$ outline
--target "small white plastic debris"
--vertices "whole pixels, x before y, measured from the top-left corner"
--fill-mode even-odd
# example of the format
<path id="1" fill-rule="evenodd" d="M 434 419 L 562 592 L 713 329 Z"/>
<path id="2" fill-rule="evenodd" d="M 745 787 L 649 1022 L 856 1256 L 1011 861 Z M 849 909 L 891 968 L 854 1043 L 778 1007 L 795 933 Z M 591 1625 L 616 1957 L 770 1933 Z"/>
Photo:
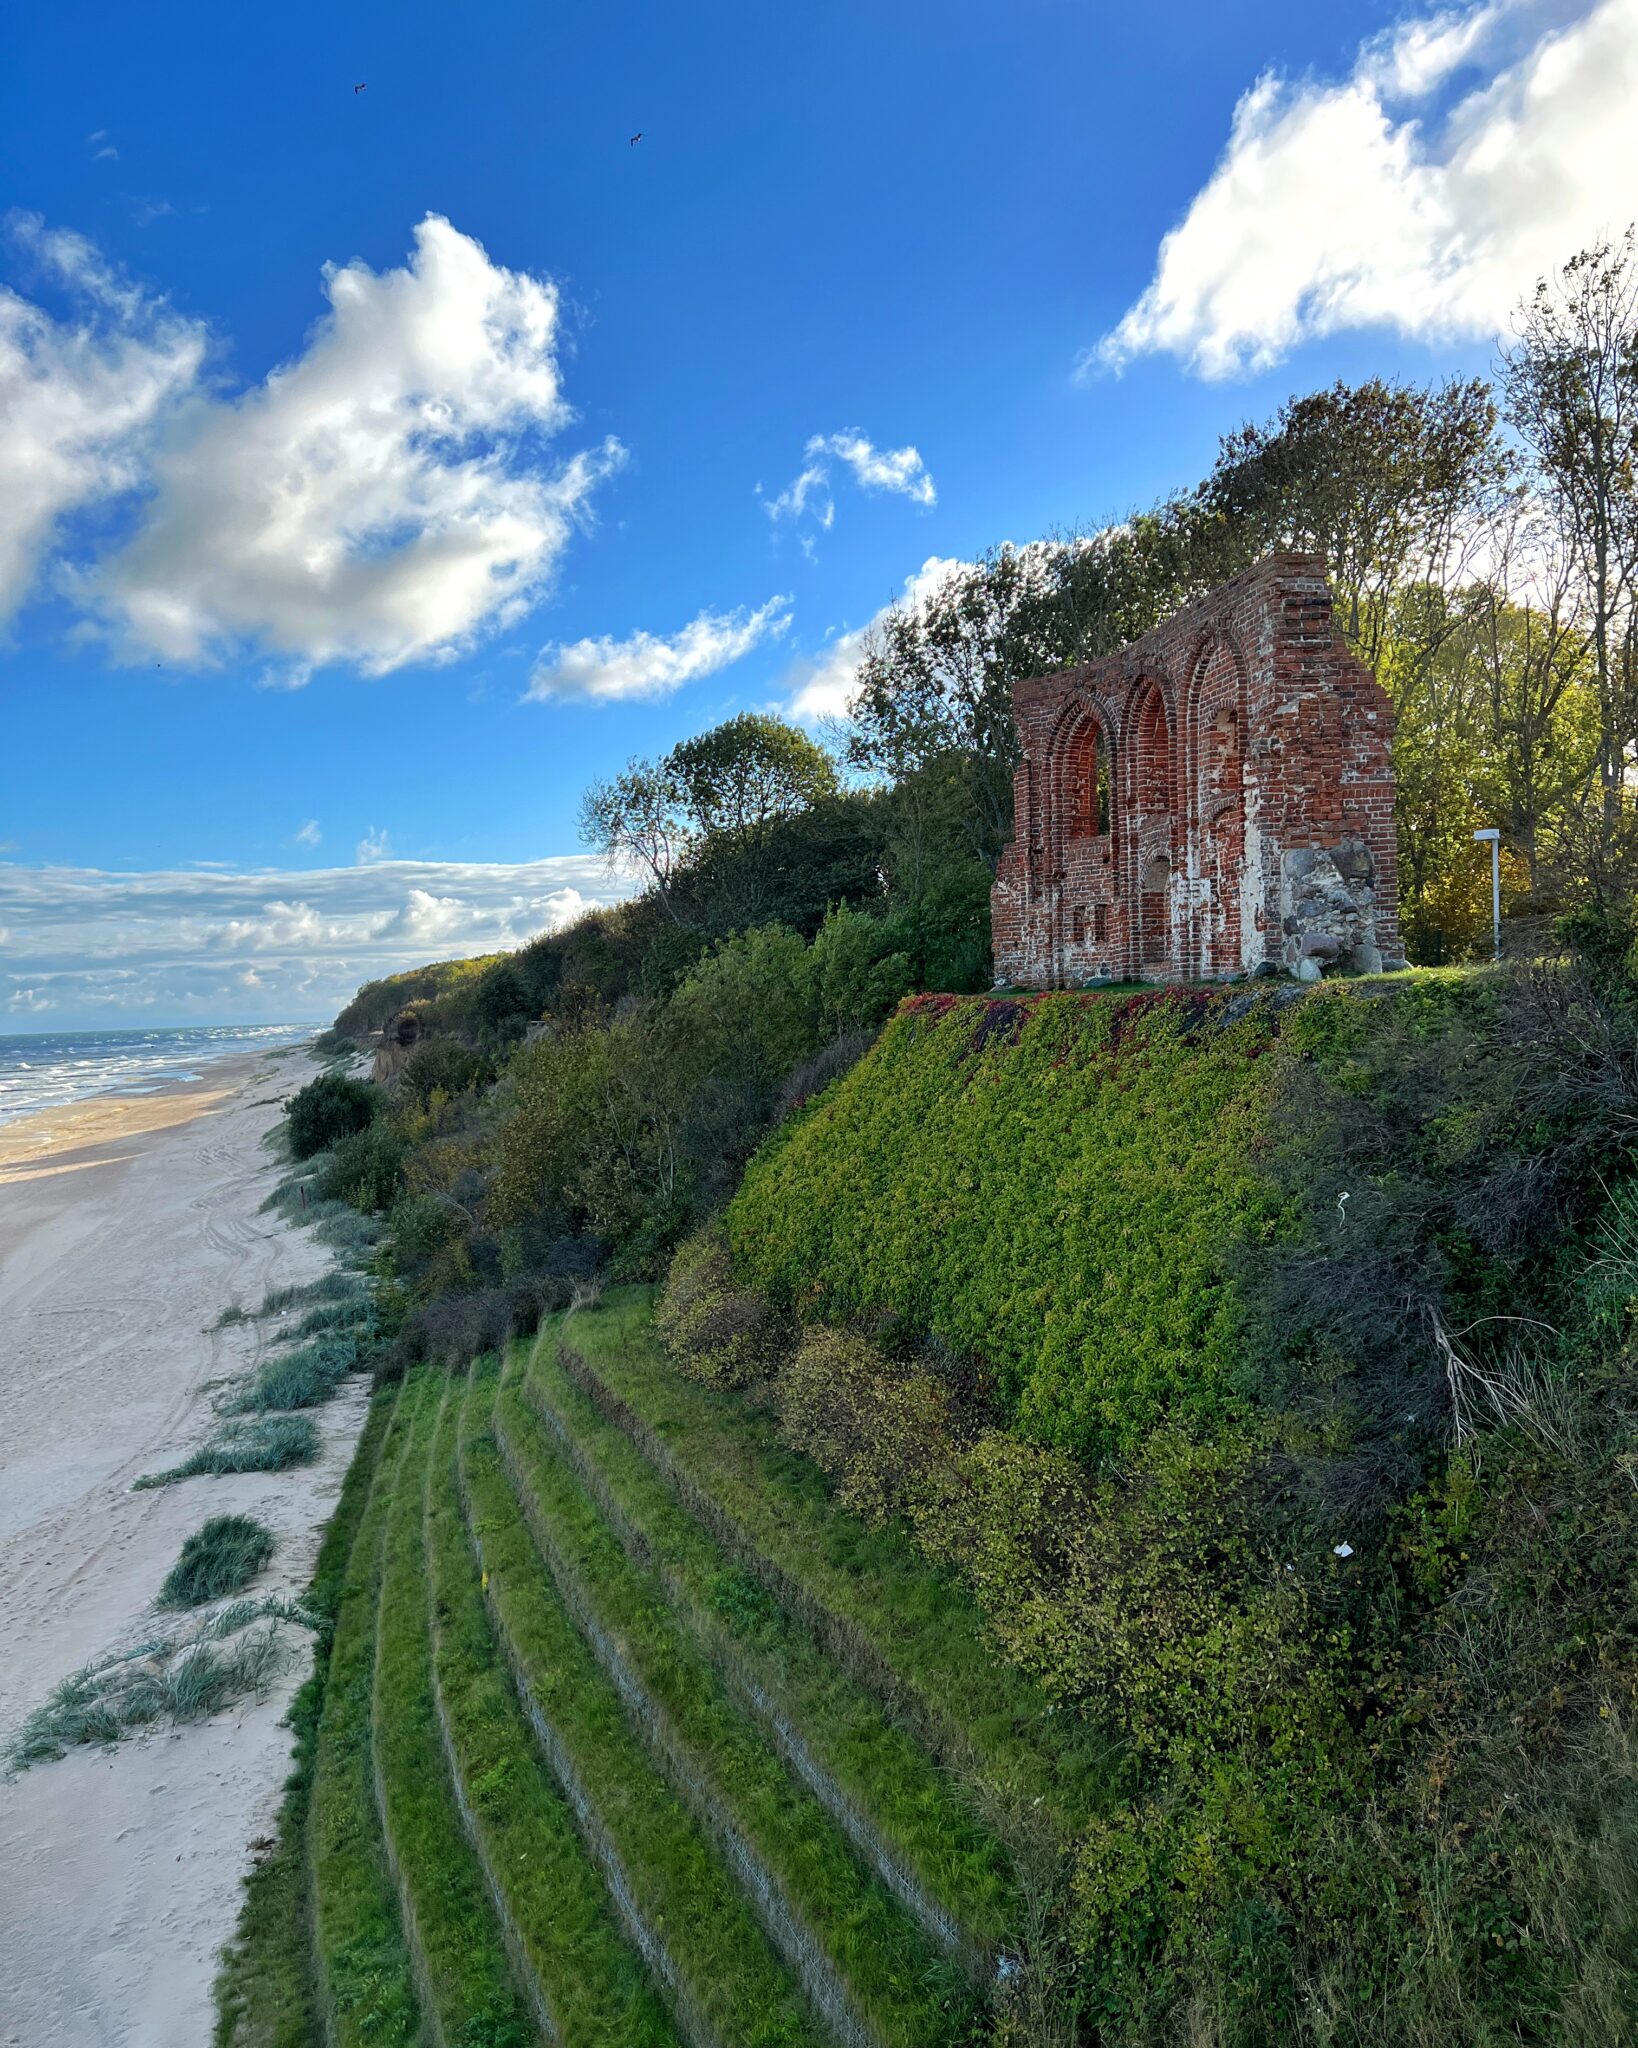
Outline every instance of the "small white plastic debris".
<path id="1" fill-rule="evenodd" d="M 1334 1546 L 1334 1553 L 1338 1558 L 1345 1559 L 1353 1555 L 1353 1547 L 1345 1541 Z"/>

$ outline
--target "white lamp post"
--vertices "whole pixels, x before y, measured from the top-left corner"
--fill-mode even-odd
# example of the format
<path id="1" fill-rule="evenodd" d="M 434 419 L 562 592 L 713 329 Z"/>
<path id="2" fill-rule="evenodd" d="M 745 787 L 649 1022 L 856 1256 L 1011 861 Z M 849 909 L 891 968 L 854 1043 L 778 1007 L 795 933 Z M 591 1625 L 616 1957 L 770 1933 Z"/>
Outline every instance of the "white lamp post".
<path id="1" fill-rule="evenodd" d="M 1475 842 L 1488 843 L 1491 851 L 1493 909 L 1493 949 L 1495 961 L 1499 963 L 1502 957 L 1500 914 L 1499 847 L 1500 833 L 1498 827 L 1476 829 L 1473 834 Z"/>

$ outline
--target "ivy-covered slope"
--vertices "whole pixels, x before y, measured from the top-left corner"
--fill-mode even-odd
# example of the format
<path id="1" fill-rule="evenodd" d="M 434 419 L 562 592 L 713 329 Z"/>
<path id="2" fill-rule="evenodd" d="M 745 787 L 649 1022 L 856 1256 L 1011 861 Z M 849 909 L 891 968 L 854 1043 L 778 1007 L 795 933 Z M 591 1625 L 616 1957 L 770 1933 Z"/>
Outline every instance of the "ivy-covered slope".
<path id="1" fill-rule="evenodd" d="M 1288 997 L 1257 992 L 1164 990 L 1134 995 L 1056 995 L 1024 1000 L 923 996 L 905 1002 L 867 1058 L 777 1135 L 752 1164 L 727 1219 L 739 1271 L 807 1318 L 841 1321 L 888 1316 L 980 1359 L 997 1375 L 999 1399 L 1026 1435 L 1089 1458 L 1131 1446 L 1166 1412 L 1208 1420 L 1234 1401 L 1235 1248 L 1274 1229 L 1277 1204 L 1254 1167 L 1268 1096 L 1266 1051 L 1292 1008 Z"/>

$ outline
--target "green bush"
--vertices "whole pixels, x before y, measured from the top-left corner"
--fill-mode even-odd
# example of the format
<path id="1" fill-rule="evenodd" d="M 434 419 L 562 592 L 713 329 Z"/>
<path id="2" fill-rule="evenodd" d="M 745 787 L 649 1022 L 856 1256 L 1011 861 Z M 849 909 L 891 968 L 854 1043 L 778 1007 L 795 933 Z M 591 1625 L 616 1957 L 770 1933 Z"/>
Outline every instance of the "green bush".
<path id="1" fill-rule="evenodd" d="M 418 1105 L 425 1108 L 435 1093 L 450 1099 L 492 1082 L 495 1072 L 489 1060 L 454 1037 L 440 1034 L 425 1038 L 410 1051 L 400 1074 L 405 1090 Z M 487 980 L 479 985 L 481 990 L 490 986 Z"/>
<path id="2" fill-rule="evenodd" d="M 162 1610 L 192 1607 L 242 1590 L 263 1569 L 273 1554 L 275 1543 L 271 1532 L 253 1519 L 239 1514 L 213 1517 L 185 1541 L 177 1562 L 166 1576 L 156 1603 Z"/>
<path id="3" fill-rule="evenodd" d="M 305 1085 L 291 1100 L 286 1113 L 291 1149 L 296 1160 L 306 1159 L 357 1132 L 364 1130 L 377 1116 L 381 1098 L 372 1085 L 337 1073 L 324 1073 Z"/>
<path id="4" fill-rule="evenodd" d="M 744 1386 L 769 1378 L 777 1369 L 790 1344 L 788 1333 L 763 1296 L 735 1284 L 729 1251 L 717 1232 L 706 1228 L 685 1241 L 674 1254 L 655 1316 L 656 1326 L 673 1359 L 692 1377 L 716 1386 Z"/>
<path id="5" fill-rule="evenodd" d="M 976 1357 L 995 1374 L 1001 1405 L 1031 1437 L 1098 1459 L 1139 1442 L 1161 1416 L 1174 1412 L 1208 1422 L 1235 1405 L 1238 1301 L 1231 1275 L 1236 1245 L 1272 1232 L 1278 1208 L 1252 1162 L 1265 1120 L 1269 1047 L 1277 1025 L 1274 998 L 1166 991 L 1130 997 L 1053 996 L 1019 1002 L 922 996 L 904 1005 L 872 1050 L 838 1085 L 776 1134 L 752 1164 L 726 1218 L 738 1272 L 804 1318 L 849 1322 L 891 1312 L 909 1328 Z"/>
<path id="6" fill-rule="evenodd" d="M 380 1118 L 338 1139 L 320 1166 L 315 1179 L 315 1190 L 321 1200 L 343 1202 L 364 1213 L 376 1213 L 390 1208 L 402 1191 L 405 1142 Z"/>

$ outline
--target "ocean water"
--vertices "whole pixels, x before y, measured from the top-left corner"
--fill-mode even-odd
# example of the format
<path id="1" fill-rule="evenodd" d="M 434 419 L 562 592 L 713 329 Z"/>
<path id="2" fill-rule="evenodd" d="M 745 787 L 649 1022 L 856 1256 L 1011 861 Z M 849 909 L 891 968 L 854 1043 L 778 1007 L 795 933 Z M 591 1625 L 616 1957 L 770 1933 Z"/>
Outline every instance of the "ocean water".
<path id="1" fill-rule="evenodd" d="M 18 1116 L 104 1093 L 136 1094 L 200 1076 L 212 1062 L 236 1054 L 298 1042 L 323 1027 L 312 1023 L 247 1026 L 212 1026 L 0 1035 L 0 1124 Z"/>

